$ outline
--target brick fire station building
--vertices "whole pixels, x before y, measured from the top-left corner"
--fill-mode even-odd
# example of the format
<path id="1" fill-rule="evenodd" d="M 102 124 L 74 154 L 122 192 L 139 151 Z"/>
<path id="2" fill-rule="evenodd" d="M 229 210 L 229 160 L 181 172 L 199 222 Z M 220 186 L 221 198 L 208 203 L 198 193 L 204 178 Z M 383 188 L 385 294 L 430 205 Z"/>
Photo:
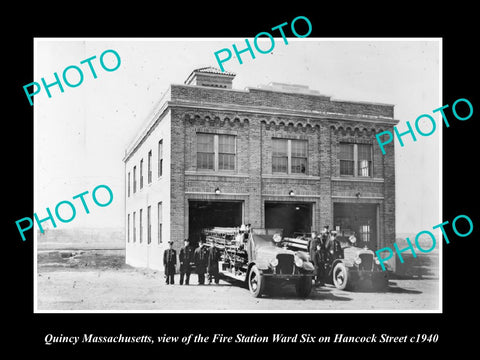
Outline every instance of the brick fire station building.
<path id="1" fill-rule="evenodd" d="M 252 227 L 282 228 L 284 235 L 310 231 L 328 225 L 344 236 L 356 231 L 357 238 L 373 249 L 392 245 L 395 238 L 395 170 L 393 142 L 387 145 L 383 156 L 375 138 L 376 133 L 392 129 L 398 122 L 394 117 L 394 105 L 335 100 L 305 86 L 274 83 L 244 90 L 231 89 L 235 74 L 208 67 L 194 70 L 183 85 L 172 84 L 152 113 L 148 123 L 134 139 L 125 152 L 125 181 L 126 261 L 129 265 L 162 269 L 163 251 L 171 238 L 176 249 L 183 245 L 183 239 L 188 238 L 195 243 L 198 239 L 201 229 L 213 226 L 238 226 L 249 223 Z"/>

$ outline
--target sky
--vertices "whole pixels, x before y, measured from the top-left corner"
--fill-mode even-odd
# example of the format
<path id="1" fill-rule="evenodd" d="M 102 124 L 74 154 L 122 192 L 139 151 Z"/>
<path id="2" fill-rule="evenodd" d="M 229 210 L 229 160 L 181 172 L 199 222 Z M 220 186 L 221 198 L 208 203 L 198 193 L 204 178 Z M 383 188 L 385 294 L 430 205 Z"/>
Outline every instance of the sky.
<path id="1" fill-rule="evenodd" d="M 54 71 L 60 76 L 68 65 L 76 65 L 83 70 L 84 80 L 78 87 L 72 88 L 65 86 L 62 94 L 56 85 L 50 88 L 52 97 L 48 98 L 44 89 L 34 97 L 34 146 L 35 150 L 34 209 L 40 219 L 47 216 L 46 207 L 53 211 L 58 202 L 65 200 L 71 201 L 76 205 L 77 215 L 70 223 L 57 223 L 57 228 L 95 227 L 124 227 L 124 165 L 122 159 L 128 145 L 148 121 L 147 117 L 170 84 L 182 84 L 193 69 L 208 66 L 218 67 L 213 53 L 224 48 L 231 48 L 234 42 L 240 50 L 245 42 L 243 38 L 199 39 L 164 38 L 150 39 L 99 39 L 43 38 L 35 40 L 34 81 L 40 82 L 43 77 L 48 84 L 54 81 Z M 306 85 L 333 99 L 385 103 L 395 105 L 394 118 L 400 121 L 397 126 L 400 132 L 406 131 L 406 120 L 414 126 L 416 118 L 423 114 L 432 115 L 437 121 L 437 130 L 428 137 L 417 136 L 417 141 L 404 137 L 404 148 L 395 139 L 396 183 L 396 233 L 414 233 L 429 229 L 441 222 L 440 209 L 441 178 L 440 171 L 442 122 L 439 114 L 431 111 L 441 106 L 441 42 L 437 39 L 358 39 L 288 38 L 288 46 L 280 38 L 276 38 L 275 47 L 270 54 L 257 54 L 253 60 L 248 53 L 242 54 L 243 65 L 235 57 L 224 63 L 225 70 L 236 73 L 232 88 L 241 89 L 276 82 Z M 114 194 L 114 201 L 106 207 L 95 206 L 90 196 L 94 187 L 102 184 L 109 186 Z M 103 70 L 99 62 L 100 54 L 109 49 L 115 50 L 121 58 L 120 68 L 111 72 Z M 90 213 L 86 215 L 79 200 L 71 197 L 89 190 L 85 197 Z M 98 76 L 94 79 L 87 65 L 79 62 L 96 55 L 92 63 Z M 107 67 L 115 67 L 115 59 L 112 54 L 106 54 L 104 59 Z M 75 71 L 69 71 L 68 78 L 72 83 L 78 82 Z M 69 210 L 62 207 L 61 215 L 69 218 Z M 419 125 L 426 132 L 429 128 L 427 122 Z M 26 107 L 30 104 L 25 96 Z"/>

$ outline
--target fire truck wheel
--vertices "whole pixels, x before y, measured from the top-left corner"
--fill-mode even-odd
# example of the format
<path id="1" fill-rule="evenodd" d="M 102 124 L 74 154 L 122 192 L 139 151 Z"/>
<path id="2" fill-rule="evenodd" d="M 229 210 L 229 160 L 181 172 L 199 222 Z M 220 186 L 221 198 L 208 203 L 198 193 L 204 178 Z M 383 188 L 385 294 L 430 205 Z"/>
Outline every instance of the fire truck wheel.
<path id="1" fill-rule="evenodd" d="M 304 298 L 308 297 L 310 295 L 312 287 L 312 277 L 310 276 L 305 276 L 300 278 L 299 278 L 296 283 L 296 292 L 299 297 Z"/>
<path id="2" fill-rule="evenodd" d="M 336 264 L 332 273 L 333 281 L 333 283 L 337 289 L 344 290 L 347 286 L 349 281 L 349 277 L 348 270 L 344 263 L 340 262 Z"/>
<path id="3" fill-rule="evenodd" d="M 265 283 L 265 279 L 258 269 L 255 265 L 253 265 L 249 273 L 248 278 L 248 282 L 250 291 L 254 298 L 255 297 L 260 297 L 264 291 Z"/>

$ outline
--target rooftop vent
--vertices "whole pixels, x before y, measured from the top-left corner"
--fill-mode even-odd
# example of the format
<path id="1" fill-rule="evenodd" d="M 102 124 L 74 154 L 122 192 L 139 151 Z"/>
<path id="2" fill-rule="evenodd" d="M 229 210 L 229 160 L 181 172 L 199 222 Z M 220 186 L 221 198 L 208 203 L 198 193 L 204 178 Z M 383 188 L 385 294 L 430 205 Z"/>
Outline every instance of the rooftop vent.
<path id="1" fill-rule="evenodd" d="M 303 94 L 316 95 L 320 95 L 320 93 L 316 90 L 309 89 L 309 87 L 305 85 L 295 84 L 284 83 L 274 82 L 270 82 L 269 84 L 265 85 L 259 85 L 258 88 L 265 90 L 278 91 L 283 92 Z"/>

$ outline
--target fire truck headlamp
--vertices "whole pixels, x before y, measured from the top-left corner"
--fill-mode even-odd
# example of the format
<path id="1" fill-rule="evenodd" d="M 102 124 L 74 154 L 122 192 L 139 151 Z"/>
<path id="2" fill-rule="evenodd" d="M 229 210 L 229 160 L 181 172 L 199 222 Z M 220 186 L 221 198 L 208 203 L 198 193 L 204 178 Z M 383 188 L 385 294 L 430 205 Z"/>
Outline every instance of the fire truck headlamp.
<path id="1" fill-rule="evenodd" d="M 295 257 L 295 264 L 296 266 L 301 268 L 303 265 L 303 260 L 301 258 L 297 257 Z"/>
<path id="2" fill-rule="evenodd" d="M 277 243 L 281 242 L 282 238 L 280 234 L 277 233 L 273 235 L 273 240 L 276 244 Z"/>
<path id="3" fill-rule="evenodd" d="M 279 261 L 277 260 L 279 259 L 275 258 L 271 260 L 270 259 L 270 264 L 273 268 L 274 267 L 278 266 Z"/>

